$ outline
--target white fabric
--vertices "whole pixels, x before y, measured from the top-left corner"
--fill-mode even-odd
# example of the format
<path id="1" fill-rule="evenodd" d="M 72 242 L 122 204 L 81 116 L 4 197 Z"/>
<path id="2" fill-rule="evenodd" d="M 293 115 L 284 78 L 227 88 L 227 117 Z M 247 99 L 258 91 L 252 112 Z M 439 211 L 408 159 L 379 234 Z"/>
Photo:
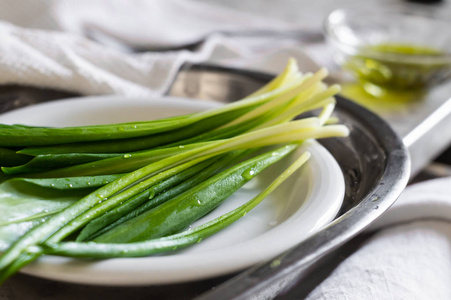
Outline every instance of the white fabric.
<path id="1" fill-rule="evenodd" d="M 0 1 L 0 15 L 17 24 L 27 24 L 38 28 L 26 29 L 4 22 L 0 22 L 0 84 L 19 84 L 67 90 L 84 94 L 117 94 L 129 96 L 146 96 L 165 93 L 181 65 L 186 62 L 208 62 L 239 67 L 252 67 L 263 71 L 278 72 L 282 69 L 290 56 L 297 58 L 303 70 L 314 71 L 318 69 L 317 65 L 301 51 L 293 49 L 278 51 L 291 43 L 281 40 L 276 44 L 270 39 L 239 39 L 223 37 L 212 32 L 228 30 L 235 31 L 267 28 L 269 24 L 273 28 L 289 28 L 287 24 L 276 20 L 268 23 L 265 19 L 189 0 L 136 0 L 124 1 L 82 0 L 41 1 L 35 0 L 30 4 L 40 16 L 30 15 L 23 5 L 15 5 L 9 1 Z M 129 45 L 154 46 L 178 46 L 209 36 L 196 52 L 186 51 L 147 52 L 142 54 L 131 54 L 93 42 L 82 36 L 86 29 L 95 27 Z"/>
<path id="2" fill-rule="evenodd" d="M 6 23 L 0 23 L 0 37 L 2 41 L 0 45 L 0 84 L 8 84 L 12 83 L 68 90 L 88 94 L 108 94 L 112 93 L 133 96 L 144 96 L 164 92 L 176 72 L 182 63 L 188 61 L 192 62 L 205 60 L 208 49 L 195 53 L 184 51 L 158 54 L 126 55 L 116 50 L 107 48 L 78 36 L 63 33 L 19 28 Z"/>
<path id="3" fill-rule="evenodd" d="M 304 71 L 314 71 L 318 69 L 317 65 L 301 51 L 294 49 L 283 49 L 276 51 L 265 51 L 267 55 L 263 57 L 256 51 L 249 51 L 255 48 L 243 46 L 232 39 L 219 36 L 211 36 L 197 52 L 191 52 L 186 50 L 166 52 L 157 52 L 138 54 L 129 54 L 103 46 L 79 36 L 59 32 L 20 28 L 7 23 L 0 23 L 0 84 L 19 84 L 67 90 L 87 94 L 117 94 L 129 96 L 145 96 L 163 94 L 168 88 L 181 65 L 186 62 L 209 62 L 239 67 L 251 66 L 255 69 L 270 72 L 280 72 L 290 56 L 296 58 Z"/>
<path id="4" fill-rule="evenodd" d="M 201 2 L 186 0 L 155 0 L 151 1 L 143 0 L 134 0 L 130 1 L 114 0 L 93 1 L 89 0 L 67 0 L 56 4 L 56 16 L 63 30 L 82 33 L 90 29 L 97 29 L 134 46 L 165 47 L 173 47 L 197 42 L 214 32 L 227 31 L 237 31 L 270 28 L 275 29 L 289 29 L 290 25 L 277 20 L 270 20 L 239 12 L 217 7 L 206 2 Z"/>
<path id="5" fill-rule="evenodd" d="M 364 299 L 368 300 L 377 299 L 400 299 L 419 300 L 429 299 L 440 300 L 451 299 L 451 178 L 443 178 L 413 185 L 407 188 L 398 201 L 368 230 L 380 230 L 356 252 L 339 265 L 329 277 L 314 290 L 310 294 L 306 299 L 313 300 Z"/>
<path id="6" fill-rule="evenodd" d="M 32 1 L 20 0 L 2 0 L 0 4 L 0 17 L 19 26 L 58 30 L 84 35 L 90 30 L 99 30 L 132 46 L 161 47 L 174 47 L 197 42 L 216 32 L 236 32 L 267 29 L 276 30 L 295 29 L 294 25 L 273 18 L 269 19 L 203 2 L 188 0 L 90 0 L 36 0 Z"/>

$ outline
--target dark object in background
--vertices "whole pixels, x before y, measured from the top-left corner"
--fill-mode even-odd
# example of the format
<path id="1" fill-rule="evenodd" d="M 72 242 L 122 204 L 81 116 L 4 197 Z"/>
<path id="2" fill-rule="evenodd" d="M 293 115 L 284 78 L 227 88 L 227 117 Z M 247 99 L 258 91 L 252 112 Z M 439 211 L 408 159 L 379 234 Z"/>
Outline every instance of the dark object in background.
<path id="1" fill-rule="evenodd" d="M 443 2 L 443 0 L 407 0 L 407 2 L 419 3 L 424 4 L 433 4 Z"/>
<path id="2" fill-rule="evenodd" d="M 451 147 L 450 147 L 439 156 L 436 160 L 438 162 L 443 163 L 449 165 L 451 165 Z"/>

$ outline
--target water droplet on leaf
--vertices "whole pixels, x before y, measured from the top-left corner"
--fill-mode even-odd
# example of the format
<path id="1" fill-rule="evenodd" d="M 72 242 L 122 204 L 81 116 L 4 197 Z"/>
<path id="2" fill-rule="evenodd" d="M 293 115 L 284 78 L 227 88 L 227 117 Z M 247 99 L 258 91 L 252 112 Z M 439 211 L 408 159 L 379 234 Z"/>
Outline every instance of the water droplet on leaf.
<path id="1" fill-rule="evenodd" d="M 246 169 L 242 174 L 242 175 L 245 179 L 249 180 L 253 178 L 255 174 L 255 171 L 252 169 Z"/>

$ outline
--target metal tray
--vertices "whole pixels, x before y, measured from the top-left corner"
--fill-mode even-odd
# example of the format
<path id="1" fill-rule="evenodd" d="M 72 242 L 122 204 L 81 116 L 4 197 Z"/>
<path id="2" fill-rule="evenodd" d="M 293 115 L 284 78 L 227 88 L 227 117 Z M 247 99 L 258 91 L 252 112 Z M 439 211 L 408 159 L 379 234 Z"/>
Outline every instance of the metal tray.
<path id="1" fill-rule="evenodd" d="M 1 289 L 6 292 L 6 299 L 18 298 L 23 299 L 96 299 L 101 296 L 116 300 L 125 297 L 136 299 L 152 297 L 160 299 L 191 299 L 195 297 L 202 299 L 264 299 L 273 298 L 294 283 L 309 281 L 308 275 L 314 271 L 316 266 L 326 259 L 328 255 L 354 237 L 392 205 L 406 185 L 410 174 L 410 165 L 407 151 L 401 140 L 387 123 L 374 114 L 346 99 L 338 97 L 335 115 L 352 130 L 349 138 L 327 139 L 320 141 L 332 154 L 338 162 L 344 174 L 346 185 L 345 199 L 339 215 L 330 225 L 292 249 L 269 261 L 237 274 L 195 282 L 164 286 L 140 287 L 104 287 L 55 282 L 19 274 L 7 282 Z M 267 74 L 208 65 L 186 65 L 181 69 L 168 92 L 169 95 L 185 97 L 202 100 L 228 102 L 240 99 L 270 80 L 272 76 Z M 23 106 L 54 99 L 75 96 L 69 93 L 17 86 L 0 88 L 0 113 Z"/>

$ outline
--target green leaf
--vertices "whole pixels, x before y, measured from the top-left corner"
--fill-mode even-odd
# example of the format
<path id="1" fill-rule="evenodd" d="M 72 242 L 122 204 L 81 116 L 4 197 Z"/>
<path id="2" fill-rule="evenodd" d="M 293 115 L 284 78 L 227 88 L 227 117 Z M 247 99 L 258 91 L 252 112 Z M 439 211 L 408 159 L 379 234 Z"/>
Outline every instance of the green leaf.
<path id="1" fill-rule="evenodd" d="M 32 228 L 42 223 L 48 215 L 60 211 L 69 206 L 81 198 L 87 192 L 64 191 L 47 188 L 23 181 L 14 180 L 10 180 L 0 184 L 0 251 L 6 249 L 10 244 Z"/>
<path id="2" fill-rule="evenodd" d="M 44 178 L 40 179 L 26 178 L 15 178 L 10 180 L 10 182 L 25 182 L 46 188 L 52 189 L 63 190 L 87 189 L 91 189 L 95 188 L 100 187 L 123 176 L 121 173 L 116 175 L 111 175 L 89 176 L 74 177 L 56 178 Z"/>

